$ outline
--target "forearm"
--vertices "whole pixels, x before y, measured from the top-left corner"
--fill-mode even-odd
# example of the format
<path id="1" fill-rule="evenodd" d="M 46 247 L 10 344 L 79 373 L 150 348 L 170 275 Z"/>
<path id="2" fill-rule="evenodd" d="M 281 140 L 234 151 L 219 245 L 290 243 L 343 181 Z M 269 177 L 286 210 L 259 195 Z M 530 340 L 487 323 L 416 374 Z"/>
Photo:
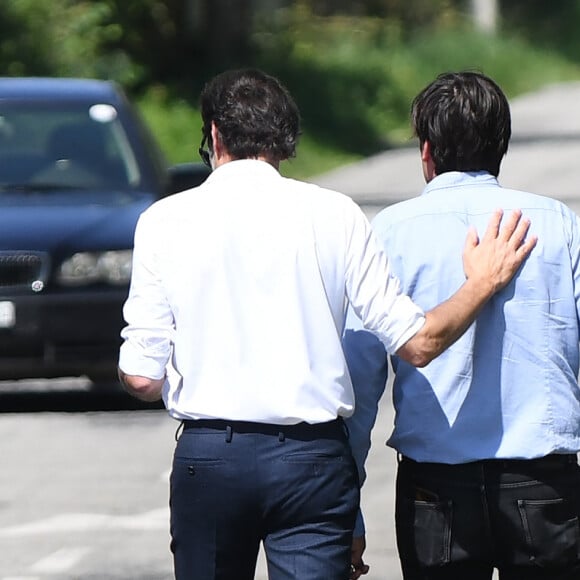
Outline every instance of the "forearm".
<path id="1" fill-rule="evenodd" d="M 495 292 L 492 285 L 468 279 L 452 297 L 426 313 L 426 320 L 424 326 L 395 353 L 402 359 L 417 367 L 425 366 L 460 338 L 468 328 L 475 320 L 482 308 Z"/>
<path id="2" fill-rule="evenodd" d="M 119 379 L 124 389 L 132 396 L 140 400 L 147 402 L 154 402 L 161 399 L 162 389 L 165 381 L 165 377 L 158 379 L 154 379 L 137 375 L 129 375 L 125 373 L 119 368 L 118 373 Z"/>

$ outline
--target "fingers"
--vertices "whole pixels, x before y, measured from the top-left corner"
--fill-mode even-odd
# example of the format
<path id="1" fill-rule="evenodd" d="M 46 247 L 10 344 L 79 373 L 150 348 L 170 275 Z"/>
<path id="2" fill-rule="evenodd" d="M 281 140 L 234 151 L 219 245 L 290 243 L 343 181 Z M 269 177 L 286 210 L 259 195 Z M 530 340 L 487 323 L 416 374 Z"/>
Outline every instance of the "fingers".
<path id="1" fill-rule="evenodd" d="M 531 252 L 536 245 L 538 240 L 537 236 L 533 235 L 535 236 L 530 236 L 530 238 L 520 245 L 516 252 L 517 257 L 522 260 L 526 258 Z"/>
<path id="2" fill-rule="evenodd" d="M 479 240 L 476 228 L 473 226 L 469 226 L 468 232 L 465 243 L 465 251 L 471 248 L 475 248 L 479 244 Z"/>
<path id="3" fill-rule="evenodd" d="M 476 233 L 470 227 L 467 235 L 463 253 L 464 269 L 467 278 L 474 278 L 480 280 L 495 292 L 504 287 L 513 277 L 522 263 L 536 246 L 537 240 L 536 236 L 529 235 L 530 220 L 522 216 L 522 211 L 518 209 L 510 212 L 509 216 L 504 217 L 502 209 L 494 211 L 489 221 L 484 235 L 478 243 Z"/>
<path id="4" fill-rule="evenodd" d="M 508 219 L 506 220 L 498 234 L 498 238 L 503 241 L 509 241 L 516 232 L 521 232 L 522 218 L 522 214 L 521 210 L 513 210 Z M 527 231 L 527 227 L 529 227 L 529 220 L 524 220 L 528 222 L 528 226 L 524 229 Z"/>
<path id="5" fill-rule="evenodd" d="M 513 247 L 519 248 L 524 241 L 529 229 L 530 225 L 530 220 L 527 218 L 521 218 L 517 224 L 517 226 L 510 236 L 504 238 L 511 243 Z M 521 217 L 521 211 L 520 213 L 520 219 Z M 513 219 L 513 213 L 512 216 Z"/>
<path id="6" fill-rule="evenodd" d="M 485 233 L 482 240 L 490 240 L 497 239 L 498 237 L 500 225 L 503 215 L 503 209 L 496 209 L 493 213 L 490 219 Z M 513 220 L 513 214 L 512 217 Z"/>
<path id="7" fill-rule="evenodd" d="M 351 565 L 350 580 L 356 580 L 362 576 L 368 573 L 371 568 L 361 560 L 359 563 Z"/>
<path id="8" fill-rule="evenodd" d="M 357 580 L 361 576 L 368 573 L 370 567 L 363 562 L 363 554 L 366 548 L 366 539 L 364 535 L 362 536 L 357 536 L 353 537 L 351 552 L 351 563 L 349 580 Z"/>
<path id="9" fill-rule="evenodd" d="M 511 247 L 516 248 L 523 246 L 524 251 L 528 253 L 534 247 L 528 248 L 528 241 L 524 246 L 523 244 L 531 224 L 530 219 L 522 217 L 522 211 L 518 209 L 512 211 L 509 217 L 500 229 L 500 225 L 502 221 L 503 213 L 503 209 L 497 209 L 493 213 L 489 221 L 483 240 L 488 241 L 498 239 L 503 242 L 508 243 Z M 478 244 L 474 241 L 470 226 L 466 243 L 473 247 Z"/>

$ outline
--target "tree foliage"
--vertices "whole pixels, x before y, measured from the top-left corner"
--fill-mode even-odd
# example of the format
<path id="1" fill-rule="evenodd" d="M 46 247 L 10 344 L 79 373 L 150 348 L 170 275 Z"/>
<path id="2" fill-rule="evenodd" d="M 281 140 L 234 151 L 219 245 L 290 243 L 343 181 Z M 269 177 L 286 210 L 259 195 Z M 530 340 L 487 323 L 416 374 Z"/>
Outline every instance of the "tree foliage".
<path id="1" fill-rule="evenodd" d="M 310 133 L 347 151 L 369 152 L 379 148 L 391 118 L 404 116 L 410 97 L 404 86 L 415 88 L 422 79 L 422 63 L 406 63 L 403 47 L 411 47 L 418 54 L 435 34 L 444 39 L 448 30 L 465 30 L 467 39 L 471 33 L 469 25 L 470 0 L 50 0 L 12 0 L 0 2 L 0 65 L 4 75 L 78 76 L 115 79 L 134 95 L 145 92 L 160 102 L 169 99 L 196 102 L 201 84 L 214 73 L 229 67 L 247 65 L 259 66 L 281 77 L 297 100 Z M 500 5 L 502 33 L 559 51 L 577 62 L 580 42 L 574 26 L 580 15 L 580 0 L 554 2 L 550 0 L 503 0 Z M 471 54 L 459 54 L 454 44 L 447 55 L 455 65 L 468 61 L 460 56 L 478 60 Z M 425 51 L 426 62 L 442 62 L 428 47 Z M 473 42 L 482 58 L 489 47 Z"/>
<path id="2" fill-rule="evenodd" d="M 523 1 L 503 0 L 500 4 L 504 31 L 514 34 L 526 39 L 535 45 L 543 47 L 559 53 L 576 62 L 580 62 L 580 37 L 578 33 L 578 24 L 580 20 L 580 1 L 576 0 L 557 1 L 549 0 L 529 0 Z"/>
<path id="3" fill-rule="evenodd" d="M 122 35 L 122 26 L 112 20 L 111 3 L 107 0 L 92 1 L 54 0 L 49 3 L 40 3 L 35 0 L 13 0 L 0 4 L 0 33 L 4 41 L 0 44 L 0 63 L 4 74 L 10 76 L 33 75 L 90 76 L 100 78 L 114 78 L 124 83 L 131 83 L 145 65 L 138 65 L 126 51 L 109 49 Z"/>
<path id="4" fill-rule="evenodd" d="M 141 88 L 155 83 L 185 85 L 225 67 L 254 63 L 260 60 L 264 34 L 282 32 L 283 42 L 287 42 L 298 14 L 309 14 L 316 18 L 355 17 L 363 22 L 373 19 L 381 22 L 379 35 L 384 36 L 386 30 L 392 42 L 407 42 L 422 33 L 456 25 L 464 19 L 469 10 L 470 0 L 132 0 L 52 0 L 46 3 L 35 0 L 11 0 L 0 4 L 0 63 L 4 75 L 77 75 L 113 78 L 132 88 Z M 554 2 L 550 0 L 503 0 L 500 4 L 504 32 L 526 37 L 577 60 L 580 38 L 575 31 L 580 14 L 580 1 Z"/>

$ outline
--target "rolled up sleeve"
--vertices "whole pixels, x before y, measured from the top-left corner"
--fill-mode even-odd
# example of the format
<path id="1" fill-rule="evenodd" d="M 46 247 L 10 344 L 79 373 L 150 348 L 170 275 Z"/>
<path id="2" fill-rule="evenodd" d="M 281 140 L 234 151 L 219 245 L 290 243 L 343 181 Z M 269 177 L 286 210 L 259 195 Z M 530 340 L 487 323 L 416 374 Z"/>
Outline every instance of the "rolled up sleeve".
<path id="1" fill-rule="evenodd" d="M 131 283 L 128 297 L 123 308 L 123 314 L 126 324 L 121 333 L 123 341 L 120 349 L 119 368 L 127 374 L 159 379 L 165 376 L 166 368 L 171 356 L 174 332 L 174 318 L 160 280 L 154 249 L 150 241 L 155 239 L 155 232 L 144 213 L 136 226 Z"/>
<path id="2" fill-rule="evenodd" d="M 402 292 L 400 282 L 391 270 L 388 258 L 379 241 L 362 212 L 358 219 L 354 221 L 348 240 L 347 283 L 347 292 L 350 303 L 355 313 L 361 319 L 363 327 L 378 336 L 389 354 L 393 354 L 415 334 L 425 323 L 425 312 Z"/>

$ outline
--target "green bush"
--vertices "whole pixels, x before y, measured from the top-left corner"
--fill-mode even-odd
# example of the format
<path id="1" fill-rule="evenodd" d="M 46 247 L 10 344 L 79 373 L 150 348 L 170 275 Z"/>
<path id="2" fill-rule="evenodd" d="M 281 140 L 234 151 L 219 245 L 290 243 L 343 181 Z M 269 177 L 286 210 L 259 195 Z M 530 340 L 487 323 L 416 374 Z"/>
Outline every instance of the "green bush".
<path id="1" fill-rule="evenodd" d="M 36 0 L 11 0 L 0 3 L 0 65 L 5 76 L 75 76 L 113 79 L 127 86 L 134 86 L 143 74 L 143 66 L 137 64 L 126 51 L 111 49 L 123 34 L 122 26 L 114 20 L 113 3 L 104 1 L 53 0 L 49 3 Z"/>
<path id="2" fill-rule="evenodd" d="M 519 38 L 499 35 L 495 37 L 476 31 L 466 23 L 453 19 L 432 29 L 417 30 L 403 36 L 399 23 L 377 18 L 317 17 L 304 10 L 292 12 L 292 17 L 272 31 L 257 36 L 261 65 L 284 80 L 297 100 L 303 115 L 305 130 L 321 141 L 334 143 L 347 152 L 367 154 L 393 143 L 399 143 L 404 134 L 408 138 L 408 110 L 413 96 L 438 73 L 450 70 L 475 69 L 487 73 L 498 81 L 510 97 L 550 82 L 578 78 L 580 74 L 580 68 L 557 54 L 539 50 Z"/>
<path id="3" fill-rule="evenodd" d="M 181 163 L 195 161 L 200 161 L 198 150 L 201 139 L 201 118 L 198 109 L 186 100 L 169 96 L 164 88 L 159 85 L 151 88 L 143 95 L 137 99 L 137 104 L 144 119 L 151 129 L 170 163 Z"/>
<path id="4" fill-rule="evenodd" d="M 308 177 L 391 147 L 408 143 L 411 137 L 408 117 L 411 100 L 417 92 L 440 72 L 464 69 L 479 70 L 496 79 L 510 98 L 549 83 L 580 78 L 580 68 L 557 54 L 539 50 L 515 37 L 491 37 L 462 26 L 414 35 L 402 43 L 397 28 L 377 19 L 328 18 L 318 19 L 311 17 L 308 22 L 278 31 L 274 26 L 270 32 L 258 34 L 256 40 L 261 55 L 256 64 L 282 80 L 292 93 L 301 109 L 303 134 L 296 158 L 282 165 L 283 174 L 298 177 Z M 175 162 L 195 159 L 200 135 L 199 113 L 189 102 L 169 98 L 153 89 L 139 102 L 170 160 Z"/>

